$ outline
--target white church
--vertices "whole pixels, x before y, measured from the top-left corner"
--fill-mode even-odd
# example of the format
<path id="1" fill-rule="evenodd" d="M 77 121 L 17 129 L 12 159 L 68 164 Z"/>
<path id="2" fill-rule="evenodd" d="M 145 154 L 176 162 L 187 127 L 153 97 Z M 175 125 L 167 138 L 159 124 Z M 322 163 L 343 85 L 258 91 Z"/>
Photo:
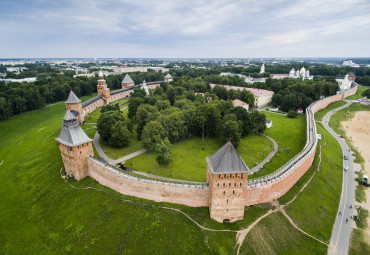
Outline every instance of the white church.
<path id="1" fill-rule="evenodd" d="M 311 80 L 313 79 L 313 76 L 310 76 L 310 74 L 309 70 L 307 70 L 303 67 L 299 70 L 295 70 L 293 67 L 291 70 L 288 77 L 291 78 L 300 78 L 304 80 L 306 79 Z"/>

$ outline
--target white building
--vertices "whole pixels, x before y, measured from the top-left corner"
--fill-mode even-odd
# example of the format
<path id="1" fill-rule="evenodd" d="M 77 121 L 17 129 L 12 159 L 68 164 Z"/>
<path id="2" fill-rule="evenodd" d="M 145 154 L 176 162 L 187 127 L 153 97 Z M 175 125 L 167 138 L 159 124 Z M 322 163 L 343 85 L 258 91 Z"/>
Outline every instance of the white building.
<path id="1" fill-rule="evenodd" d="M 271 128 L 272 124 L 272 120 L 267 120 L 265 121 L 266 125 L 266 128 Z"/>
<path id="2" fill-rule="evenodd" d="M 162 73 L 169 72 L 169 68 L 159 67 L 155 67 L 151 66 L 147 68 L 153 70 L 156 72 L 157 72 L 161 71 Z"/>
<path id="3" fill-rule="evenodd" d="M 348 79 L 348 75 L 349 74 L 345 75 L 344 79 L 336 79 L 337 82 L 340 88 L 340 91 L 343 91 L 349 89 L 351 87 L 352 81 Z"/>
<path id="4" fill-rule="evenodd" d="M 291 70 L 288 77 L 291 78 L 300 78 L 304 80 L 306 79 L 311 80 L 313 79 L 313 76 L 310 76 L 310 74 L 309 70 L 307 70 L 303 67 L 299 70 L 295 70 L 293 67 Z"/>
<path id="5" fill-rule="evenodd" d="M 354 63 L 353 60 L 344 60 L 342 65 L 344 66 L 355 67 L 360 67 L 360 65 Z"/>
<path id="6" fill-rule="evenodd" d="M 141 88 L 145 90 L 147 96 L 149 96 L 149 92 L 148 88 L 146 84 L 146 83 L 145 79 L 142 84 L 142 87 Z"/>

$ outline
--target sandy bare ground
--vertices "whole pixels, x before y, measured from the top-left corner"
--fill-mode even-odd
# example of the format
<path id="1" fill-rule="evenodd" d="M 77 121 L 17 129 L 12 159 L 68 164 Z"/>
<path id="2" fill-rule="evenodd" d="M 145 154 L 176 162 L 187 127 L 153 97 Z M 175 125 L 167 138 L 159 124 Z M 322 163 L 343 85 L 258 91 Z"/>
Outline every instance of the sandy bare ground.
<path id="1" fill-rule="evenodd" d="M 347 137 L 352 137 L 353 144 L 358 152 L 361 154 L 365 161 L 365 168 L 363 171 L 366 175 L 370 176 L 370 111 L 358 111 L 352 120 L 343 122 L 341 124 L 346 133 Z M 370 188 L 366 188 L 366 198 L 367 202 L 360 205 L 369 211 L 370 211 Z M 370 230 L 368 227 L 367 231 L 367 242 L 370 243 Z M 370 226 L 370 216 L 367 220 L 368 222 L 368 226 Z"/>

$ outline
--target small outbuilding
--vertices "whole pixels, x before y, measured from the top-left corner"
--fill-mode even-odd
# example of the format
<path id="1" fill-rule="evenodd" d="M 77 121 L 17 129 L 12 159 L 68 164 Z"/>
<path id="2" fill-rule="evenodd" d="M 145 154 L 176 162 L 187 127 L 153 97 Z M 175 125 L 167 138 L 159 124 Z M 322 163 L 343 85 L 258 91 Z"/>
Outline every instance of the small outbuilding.
<path id="1" fill-rule="evenodd" d="M 297 113 L 298 113 L 302 114 L 303 112 L 303 108 L 299 108 L 297 109 Z"/>
<path id="2" fill-rule="evenodd" d="M 266 128 L 271 128 L 272 126 L 272 120 L 267 120 L 265 121 L 266 125 Z"/>

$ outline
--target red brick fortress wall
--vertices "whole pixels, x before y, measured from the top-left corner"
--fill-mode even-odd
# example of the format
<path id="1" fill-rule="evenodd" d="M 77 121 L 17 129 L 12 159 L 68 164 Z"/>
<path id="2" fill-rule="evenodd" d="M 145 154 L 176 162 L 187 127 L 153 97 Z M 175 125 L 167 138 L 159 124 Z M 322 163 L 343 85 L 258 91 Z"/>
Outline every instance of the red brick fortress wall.
<path id="1" fill-rule="evenodd" d="M 205 185 L 192 185 L 163 182 L 159 182 L 146 179 L 141 179 L 124 173 L 89 156 L 88 160 L 88 175 L 99 182 L 99 183 L 112 189 L 122 194 L 142 198 L 159 202 L 164 202 L 181 204 L 193 207 L 209 206 L 209 188 Z"/>

